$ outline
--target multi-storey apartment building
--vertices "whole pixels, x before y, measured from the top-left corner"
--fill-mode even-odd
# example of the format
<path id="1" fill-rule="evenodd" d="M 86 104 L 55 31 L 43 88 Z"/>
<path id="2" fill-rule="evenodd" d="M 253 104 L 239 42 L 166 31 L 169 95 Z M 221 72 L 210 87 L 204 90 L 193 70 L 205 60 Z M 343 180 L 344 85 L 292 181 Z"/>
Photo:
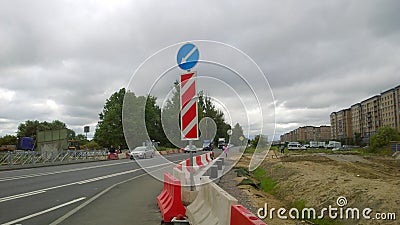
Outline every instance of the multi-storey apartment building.
<path id="1" fill-rule="evenodd" d="M 347 142 L 349 142 L 345 139 L 348 139 L 352 137 L 352 116 L 351 110 L 350 108 L 348 109 L 344 109 L 340 111 L 331 113 L 331 131 L 332 135 L 331 137 L 332 139 L 341 140 Z"/>
<path id="2" fill-rule="evenodd" d="M 333 139 L 337 139 L 338 135 L 338 130 L 337 132 L 338 127 L 337 118 L 337 112 L 332 112 L 330 116 L 331 128 L 331 138 Z"/>
<path id="3" fill-rule="evenodd" d="M 364 142 L 368 142 L 370 137 L 376 133 L 380 127 L 385 126 L 393 127 L 400 132 L 400 85 L 396 87 L 383 92 L 379 95 L 371 97 L 359 103 L 352 105 L 350 109 L 346 109 L 336 112 L 332 112 L 330 117 L 331 125 L 332 138 L 341 140 L 346 139 L 351 139 L 355 140 L 360 139 L 364 140 Z"/>
<path id="4" fill-rule="evenodd" d="M 312 126 L 303 126 L 282 135 L 281 134 L 280 140 L 283 142 L 304 141 L 304 142 L 315 141 L 327 141 L 331 139 L 331 128 L 332 127 L 323 125 L 323 126 L 318 127 Z"/>
<path id="5" fill-rule="evenodd" d="M 359 103 L 352 105 L 350 109 L 351 113 L 351 120 L 353 135 L 356 134 L 357 134 L 361 135 L 363 132 L 361 123 L 362 121 L 362 111 L 361 104 Z"/>
<path id="6" fill-rule="evenodd" d="M 380 96 L 376 95 L 361 102 L 362 115 L 362 119 L 361 124 L 363 132 L 362 137 L 368 140 L 370 136 L 374 135 L 381 126 L 380 115 Z"/>
<path id="7" fill-rule="evenodd" d="M 317 133 L 315 141 L 324 141 L 331 140 L 331 126 L 330 126 L 323 125 L 318 128 L 320 129 L 317 129 Z"/>
<path id="8" fill-rule="evenodd" d="M 398 112 L 398 97 L 396 92 L 396 88 L 394 88 L 381 93 L 380 100 L 381 120 L 382 126 L 387 126 L 391 127 L 396 128 L 396 127 L 398 123 L 398 116 L 397 118 Z M 399 89 L 398 87 L 397 90 Z"/>

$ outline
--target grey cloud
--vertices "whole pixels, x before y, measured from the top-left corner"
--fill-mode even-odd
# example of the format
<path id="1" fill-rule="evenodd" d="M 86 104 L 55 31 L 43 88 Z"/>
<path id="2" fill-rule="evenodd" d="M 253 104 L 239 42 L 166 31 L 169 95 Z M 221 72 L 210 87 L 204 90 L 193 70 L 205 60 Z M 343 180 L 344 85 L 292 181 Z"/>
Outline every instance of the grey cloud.
<path id="1" fill-rule="evenodd" d="M 241 2 L 221 1 L 173 2 L 157 1 L 113 2 L 105 1 L 95 2 L 53 1 L 1 1 L 0 9 L 0 89 L 15 92 L 13 99 L 9 102 L 0 96 L 0 102 L 8 107 L 0 107 L 0 135 L 15 132 L 17 124 L 27 119 L 49 120 L 57 117 L 79 131 L 84 124 L 95 124 L 106 98 L 119 89 L 127 86 L 133 72 L 147 57 L 164 47 L 183 41 L 207 39 L 225 42 L 245 52 L 258 64 L 270 83 L 277 105 L 276 121 L 278 133 L 286 132 L 295 126 L 309 124 L 316 125 L 329 123 L 329 113 L 379 93 L 398 84 L 400 39 L 399 32 L 400 3 L 396 1 L 292 1 L 263 1 Z M 264 86 L 242 60 L 233 59 L 232 54 L 219 49 L 207 49 L 202 46 L 204 56 L 224 59 L 222 63 L 231 64 L 233 68 L 239 68 L 253 88 L 269 98 Z M 245 99 L 250 99 L 251 95 L 231 73 L 220 69 L 204 68 L 201 73 L 219 77 L 234 88 Z M 222 88 L 215 84 L 202 84 L 205 89 L 210 87 L 209 93 L 231 105 L 235 104 L 234 99 Z M 161 95 L 170 88 L 178 76 L 172 74 L 159 82 L 159 89 L 154 90 L 154 94 Z M 60 109 L 49 110 L 34 106 L 44 104 L 49 100 L 54 101 Z M 166 62 L 175 63 L 174 58 L 155 63 L 146 71 L 150 73 Z M 155 81 L 144 78 L 139 82 L 142 86 Z M 170 73 L 179 73 L 178 69 Z"/>

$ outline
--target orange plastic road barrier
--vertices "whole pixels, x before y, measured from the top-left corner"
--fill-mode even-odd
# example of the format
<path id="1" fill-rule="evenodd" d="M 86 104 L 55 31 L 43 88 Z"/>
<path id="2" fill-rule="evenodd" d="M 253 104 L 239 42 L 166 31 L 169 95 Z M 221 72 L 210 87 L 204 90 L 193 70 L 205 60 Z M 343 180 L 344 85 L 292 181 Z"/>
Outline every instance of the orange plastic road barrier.
<path id="1" fill-rule="evenodd" d="M 119 159 L 118 154 L 114 153 L 112 154 L 108 153 L 107 159 L 110 160 L 118 160 Z"/>
<path id="2" fill-rule="evenodd" d="M 230 225 L 268 225 L 265 223 L 253 214 L 243 206 L 241 205 L 232 205 L 231 208 L 231 214 Z"/>
<path id="3" fill-rule="evenodd" d="M 157 197 L 157 204 L 161 212 L 164 222 L 170 222 L 175 217 L 179 215 L 186 215 L 186 210 L 182 203 L 181 198 L 181 182 L 170 174 L 165 172 L 164 177 L 164 187 L 161 193 Z"/>
<path id="4" fill-rule="evenodd" d="M 196 158 L 196 166 L 201 167 L 203 167 L 204 166 L 202 160 L 201 162 L 202 157 L 200 156 L 196 156 L 195 160 Z"/>

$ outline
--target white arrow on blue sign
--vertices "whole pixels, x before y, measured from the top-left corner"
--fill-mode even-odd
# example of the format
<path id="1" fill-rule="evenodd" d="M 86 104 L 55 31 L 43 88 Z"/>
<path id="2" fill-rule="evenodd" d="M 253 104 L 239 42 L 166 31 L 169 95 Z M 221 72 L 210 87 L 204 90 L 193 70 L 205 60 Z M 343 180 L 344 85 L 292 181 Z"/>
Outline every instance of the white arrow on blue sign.
<path id="1" fill-rule="evenodd" d="M 194 67 L 197 63 L 199 59 L 199 51 L 197 47 L 194 44 L 190 43 L 186 43 L 188 44 L 184 44 L 179 50 L 177 56 L 177 62 L 179 67 L 184 70 L 189 70 Z"/>

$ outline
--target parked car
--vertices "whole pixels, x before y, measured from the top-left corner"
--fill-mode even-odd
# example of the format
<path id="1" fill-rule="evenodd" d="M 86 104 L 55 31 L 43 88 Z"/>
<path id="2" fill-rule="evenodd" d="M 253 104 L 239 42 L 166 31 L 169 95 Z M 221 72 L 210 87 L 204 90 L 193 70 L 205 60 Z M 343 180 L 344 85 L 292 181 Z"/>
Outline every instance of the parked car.
<path id="1" fill-rule="evenodd" d="M 130 159 L 139 158 L 143 158 L 143 159 L 147 158 L 151 157 L 150 158 L 154 157 L 154 156 L 156 149 L 154 147 L 150 146 L 139 146 L 141 147 L 137 147 L 133 150 L 129 152 L 129 155 Z"/>
<path id="2" fill-rule="evenodd" d="M 300 143 L 296 142 L 290 142 L 288 145 L 288 150 L 306 150 L 306 147 L 302 146 Z"/>
<path id="3" fill-rule="evenodd" d="M 184 153 L 189 153 L 191 151 L 195 153 L 197 152 L 197 149 L 195 145 L 192 145 L 192 146 L 191 150 L 188 144 L 184 149 Z"/>

